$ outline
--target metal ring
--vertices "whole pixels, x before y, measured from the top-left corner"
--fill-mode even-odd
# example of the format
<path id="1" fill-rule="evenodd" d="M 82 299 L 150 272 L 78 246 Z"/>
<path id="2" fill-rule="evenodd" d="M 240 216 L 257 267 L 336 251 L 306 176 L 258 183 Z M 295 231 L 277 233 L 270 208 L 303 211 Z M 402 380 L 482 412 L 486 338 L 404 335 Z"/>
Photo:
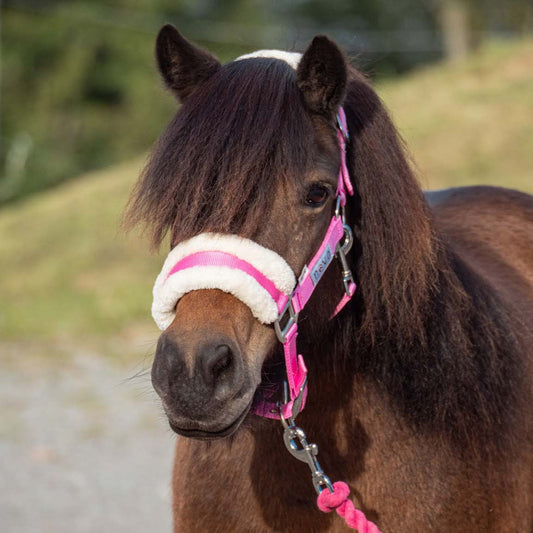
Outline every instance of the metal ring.
<path id="1" fill-rule="evenodd" d="M 343 244 L 341 245 L 341 249 L 344 254 L 347 254 L 350 250 L 353 244 L 354 239 L 353 236 L 353 232 L 350 226 L 346 224 L 343 224 L 344 236 L 345 240 Z"/>

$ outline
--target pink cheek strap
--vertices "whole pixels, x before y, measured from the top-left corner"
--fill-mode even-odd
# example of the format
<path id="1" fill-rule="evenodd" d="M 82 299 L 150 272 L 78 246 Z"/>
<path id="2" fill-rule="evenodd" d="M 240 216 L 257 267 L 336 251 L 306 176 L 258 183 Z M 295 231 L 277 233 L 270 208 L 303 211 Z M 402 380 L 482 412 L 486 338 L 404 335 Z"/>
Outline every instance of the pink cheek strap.
<path id="1" fill-rule="evenodd" d="M 267 418 L 280 419 L 280 413 L 286 419 L 295 417 L 305 406 L 307 394 L 307 369 L 302 355 L 298 354 L 296 342 L 298 333 L 298 316 L 307 304 L 324 273 L 335 257 L 344 254 L 340 243 L 346 233 L 346 227 L 340 215 L 336 215 L 332 219 L 325 236 L 319 249 L 310 262 L 303 269 L 297 285 L 290 296 L 285 298 L 286 302 L 275 324 L 276 332 L 284 350 L 288 390 L 288 397 L 280 404 L 264 394 L 262 400 L 254 405 L 254 413 Z M 331 318 L 335 317 L 350 300 L 355 292 L 356 286 L 350 272 L 349 276 L 351 280 L 346 287 L 345 293 L 336 308 Z M 271 396 L 278 395 L 279 391 L 272 391 Z"/>

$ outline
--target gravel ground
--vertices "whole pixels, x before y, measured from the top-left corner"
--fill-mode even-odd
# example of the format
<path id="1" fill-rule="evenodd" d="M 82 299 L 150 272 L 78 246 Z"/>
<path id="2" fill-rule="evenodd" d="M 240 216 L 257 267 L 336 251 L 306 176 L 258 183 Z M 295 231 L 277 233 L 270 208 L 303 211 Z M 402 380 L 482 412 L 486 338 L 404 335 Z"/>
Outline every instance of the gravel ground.
<path id="1" fill-rule="evenodd" d="M 146 373 L 131 379 L 140 370 L 132 365 L 112 363 L 110 359 L 94 353 L 80 353 L 65 360 L 48 361 L 41 357 L 33 358 L 19 348 L 0 346 L 1 371 L 0 376 L 0 527 L 1 533 L 82 533 L 99 531 L 112 533 L 171 532 L 170 501 L 170 476 L 175 435 L 169 430 Z"/>

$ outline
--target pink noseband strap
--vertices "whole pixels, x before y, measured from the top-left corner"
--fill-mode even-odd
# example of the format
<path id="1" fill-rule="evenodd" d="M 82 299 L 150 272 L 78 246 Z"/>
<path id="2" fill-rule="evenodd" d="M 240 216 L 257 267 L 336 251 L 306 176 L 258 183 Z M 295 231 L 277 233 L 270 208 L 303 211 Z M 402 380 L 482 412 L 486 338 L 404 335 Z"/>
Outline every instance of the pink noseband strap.
<path id="1" fill-rule="evenodd" d="M 232 254 L 219 251 L 205 251 L 195 253 L 187 256 L 174 265 L 167 277 L 167 278 L 180 271 L 199 266 L 221 266 L 239 270 L 256 280 L 268 293 L 276 303 L 279 311 L 281 311 L 287 300 L 287 296 L 282 291 L 278 290 L 274 283 L 261 272 L 248 262 Z"/>

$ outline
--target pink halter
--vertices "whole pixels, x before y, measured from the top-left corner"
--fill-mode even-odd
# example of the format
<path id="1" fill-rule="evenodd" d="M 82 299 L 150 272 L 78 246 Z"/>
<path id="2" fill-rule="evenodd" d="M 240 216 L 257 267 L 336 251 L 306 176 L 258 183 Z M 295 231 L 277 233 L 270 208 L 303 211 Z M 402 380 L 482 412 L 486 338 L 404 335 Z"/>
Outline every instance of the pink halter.
<path id="1" fill-rule="evenodd" d="M 356 286 L 345 256 L 351 246 L 353 238 L 351 229 L 345 222 L 344 211 L 347 194 L 352 195 L 353 190 L 346 164 L 346 141 L 348 137 L 345 111 L 340 107 L 337 117 L 337 136 L 340 148 L 341 161 L 336 192 L 336 209 L 321 245 L 311 261 L 303 269 L 296 286 L 289 295 L 278 289 L 275 283 L 247 261 L 232 254 L 217 250 L 201 251 L 188 255 L 177 262 L 171 269 L 167 278 L 178 272 L 198 266 L 219 266 L 241 271 L 252 277 L 270 296 L 277 306 L 278 318 L 274 323 L 277 336 L 283 345 L 287 378 L 283 401 L 279 401 L 279 391 L 264 392 L 262 398 L 254 403 L 254 413 L 261 416 L 274 419 L 295 417 L 304 407 L 307 393 L 307 371 L 303 357 L 297 353 L 296 342 L 298 331 L 298 316 L 309 300 L 323 274 L 336 255 L 341 259 L 343 270 L 343 281 L 345 292 L 334 313 L 333 317 L 344 307 L 354 294 Z M 340 243 L 345 236 L 344 243 Z"/>
<path id="2" fill-rule="evenodd" d="M 298 333 L 298 316 L 309 300 L 323 274 L 336 255 L 342 263 L 342 279 L 344 287 L 344 294 L 334 312 L 332 318 L 346 305 L 355 293 L 356 287 L 346 256 L 353 242 L 352 230 L 345 222 L 346 194 L 354 195 L 346 163 L 346 142 L 348 138 L 347 124 L 344 110 L 340 107 L 337 117 L 337 136 L 340 148 L 341 161 L 336 192 L 336 209 L 320 247 L 308 265 L 304 266 L 297 283 L 291 292 L 282 290 L 284 284 L 278 279 L 271 279 L 248 261 L 230 252 L 213 249 L 196 251 L 180 259 L 173 265 L 169 264 L 168 274 L 163 275 L 163 282 L 175 274 L 196 267 L 222 267 L 241 272 L 252 278 L 270 297 L 277 308 L 278 315 L 274 323 L 276 334 L 283 345 L 287 378 L 283 390 L 283 400 L 279 402 L 279 391 L 273 391 L 254 402 L 253 411 L 260 416 L 281 420 L 284 428 L 283 439 L 288 450 L 295 458 L 308 464 L 311 470 L 313 484 L 318 494 L 318 506 L 324 512 L 335 511 L 345 519 L 348 526 L 363 533 L 380 533 L 376 525 L 366 519 L 365 514 L 355 508 L 349 498 L 349 487 L 343 482 L 332 483 L 322 470 L 317 459 L 318 448 L 315 444 L 309 443 L 303 430 L 295 425 L 294 419 L 304 407 L 307 394 L 307 371 L 303 357 L 297 353 L 296 341 Z M 276 254 L 270 250 L 263 250 L 268 254 Z M 292 270 L 286 265 L 292 278 Z M 266 318 L 263 322 L 271 322 Z"/>

